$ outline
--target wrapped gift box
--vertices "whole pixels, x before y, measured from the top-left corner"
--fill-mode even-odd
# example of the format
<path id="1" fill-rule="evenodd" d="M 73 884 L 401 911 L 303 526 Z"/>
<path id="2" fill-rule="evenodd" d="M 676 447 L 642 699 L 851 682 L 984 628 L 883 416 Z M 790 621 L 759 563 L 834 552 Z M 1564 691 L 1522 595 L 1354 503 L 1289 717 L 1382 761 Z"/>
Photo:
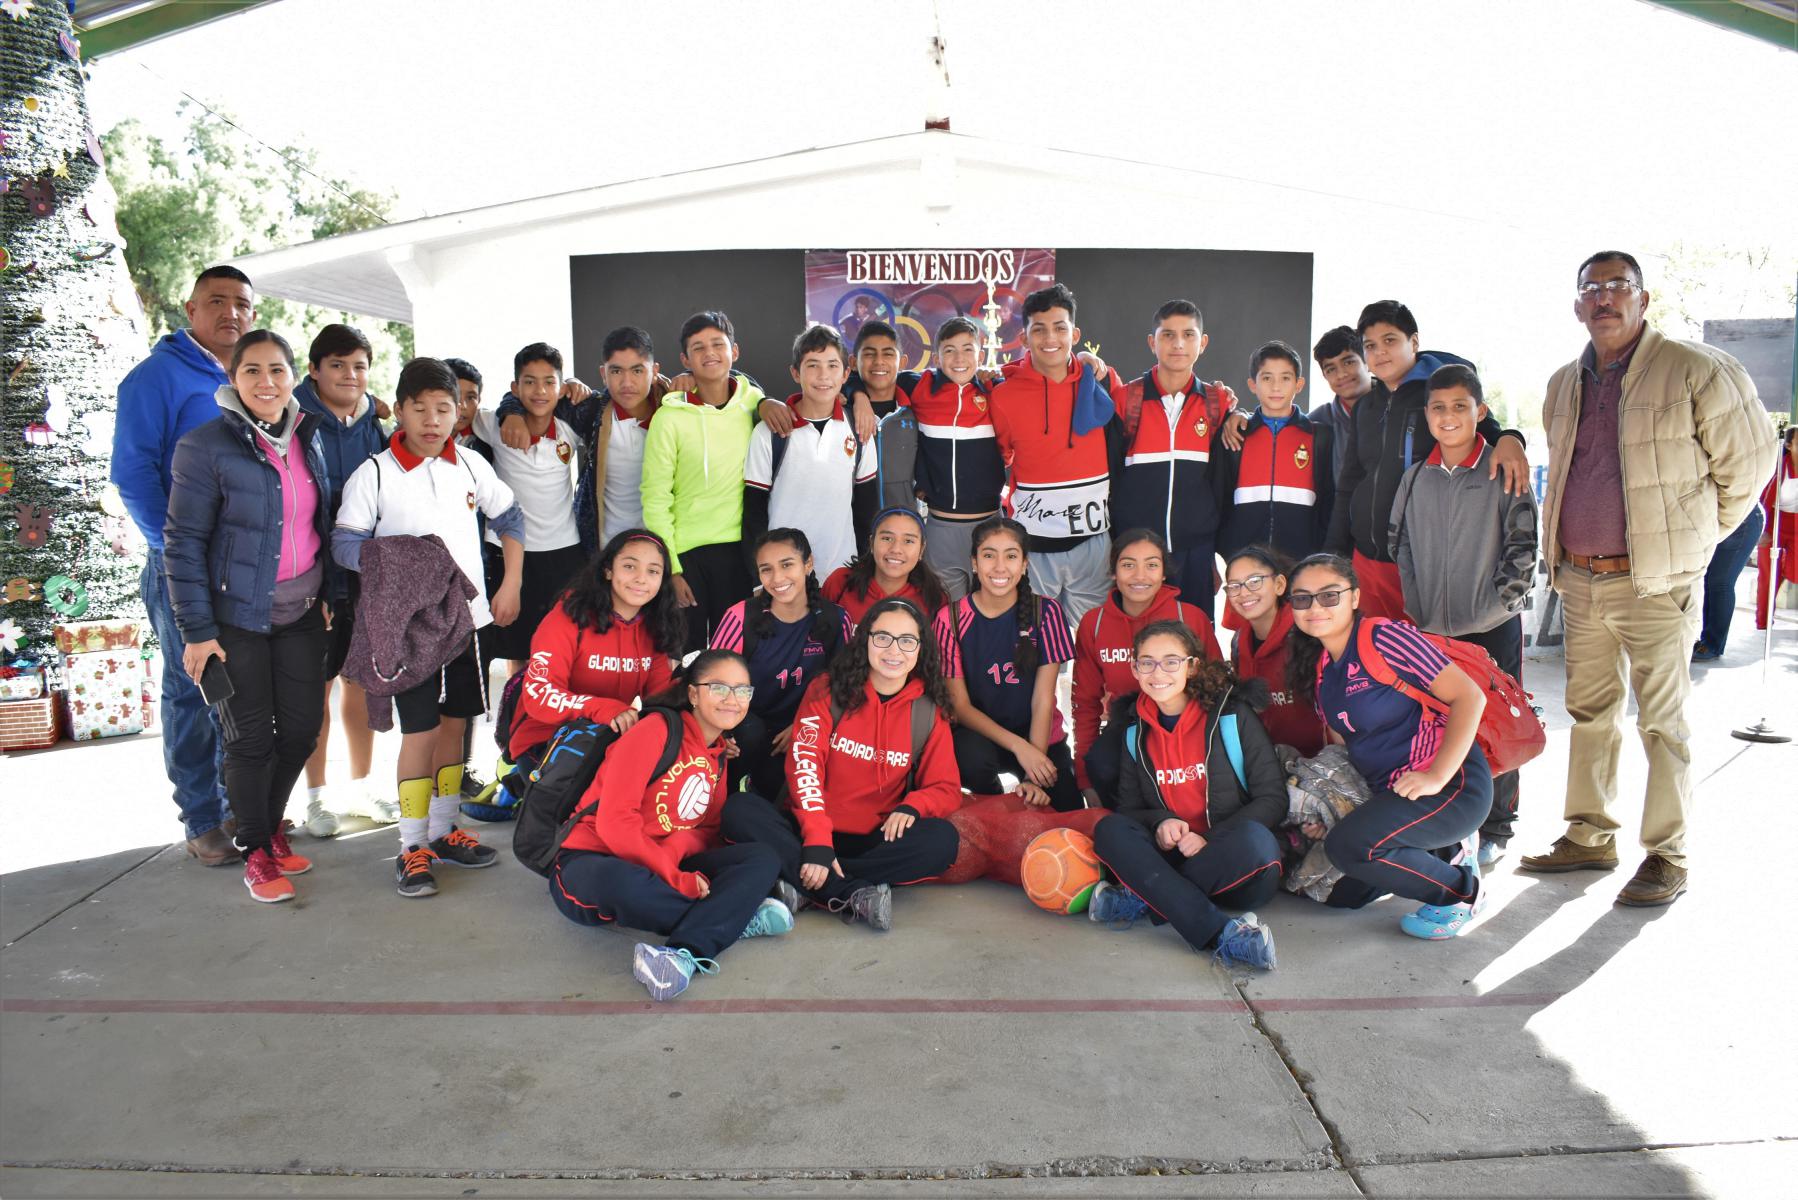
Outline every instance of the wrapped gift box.
<path id="1" fill-rule="evenodd" d="M 55 698 L 45 697 L 37 699 L 6 702 L 0 703 L 0 750 L 19 750 L 44 748 L 55 744 L 61 737 L 60 719 Z"/>
<path id="2" fill-rule="evenodd" d="M 65 655 L 61 663 L 70 737 L 77 741 L 139 733 L 145 728 L 145 694 L 146 665 L 135 647 L 127 649 Z"/>
<path id="3" fill-rule="evenodd" d="M 16 701 L 37 699 L 45 696 L 45 679 L 42 663 L 20 663 L 0 665 L 0 701 Z"/>
<path id="4" fill-rule="evenodd" d="M 135 649 L 141 645 L 141 632 L 137 622 L 125 620 L 99 620 L 55 625 L 52 635 L 58 652 L 64 655 L 75 655 L 117 650 Z"/>

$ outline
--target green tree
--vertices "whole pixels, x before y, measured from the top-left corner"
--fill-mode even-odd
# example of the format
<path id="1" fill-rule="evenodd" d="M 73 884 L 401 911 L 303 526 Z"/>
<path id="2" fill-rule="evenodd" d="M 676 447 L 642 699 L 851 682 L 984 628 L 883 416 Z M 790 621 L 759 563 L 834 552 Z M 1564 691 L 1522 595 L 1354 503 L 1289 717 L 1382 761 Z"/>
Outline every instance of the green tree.
<path id="1" fill-rule="evenodd" d="M 184 325 L 183 305 L 196 274 L 206 266 L 241 255 L 385 224 L 394 198 L 323 174 L 316 149 L 291 146 L 271 151 L 220 114 L 184 101 L 181 110 L 188 126 L 181 144 L 169 145 L 130 118 L 102 136 L 109 175 L 118 195 L 118 223 L 126 240 L 125 259 L 146 314 L 151 340 Z M 370 380 L 391 381 L 413 349 L 411 327 L 267 297 L 258 297 L 258 324 L 282 332 L 301 354 L 319 326 L 339 321 L 363 328 L 375 348 Z"/>

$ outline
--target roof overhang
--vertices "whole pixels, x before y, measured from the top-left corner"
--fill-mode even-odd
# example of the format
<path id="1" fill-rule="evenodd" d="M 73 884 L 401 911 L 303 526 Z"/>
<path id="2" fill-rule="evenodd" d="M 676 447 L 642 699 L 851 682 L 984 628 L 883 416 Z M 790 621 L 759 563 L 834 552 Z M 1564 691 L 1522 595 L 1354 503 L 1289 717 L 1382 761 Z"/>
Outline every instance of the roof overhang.
<path id="1" fill-rule="evenodd" d="M 80 38 L 83 57 L 89 60 L 128 49 L 254 8 L 273 0 L 208 0 L 204 3 L 176 2 L 169 0 L 75 0 L 71 19 Z"/>
<path id="2" fill-rule="evenodd" d="M 1646 2 L 1798 53 L 1798 0 L 1644 0 Z"/>

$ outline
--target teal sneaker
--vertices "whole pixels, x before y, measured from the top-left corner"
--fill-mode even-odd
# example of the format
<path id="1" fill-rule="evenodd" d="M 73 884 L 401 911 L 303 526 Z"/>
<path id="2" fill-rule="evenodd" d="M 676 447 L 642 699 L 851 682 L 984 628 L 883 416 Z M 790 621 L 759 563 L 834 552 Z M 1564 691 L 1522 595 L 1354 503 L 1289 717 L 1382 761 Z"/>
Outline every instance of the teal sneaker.
<path id="1" fill-rule="evenodd" d="M 1460 936 L 1484 909 L 1486 900 L 1486 890 L 1474 863 L 1465 863 L 1472 868 L 1478 889 L 1472 902 L 1445 906 L 1425 905 L 1401 918 L 1400 927 L 1405 934 L 1425 940 L 1446 940 Z"/>
<path id="2" fill-rule="evenodd" d="M 1229 921 L 1219 935 L 1212 953 L 1213 960 L 1227 967 L 1246 967 L 1266 971 L 1274 970 L 1277 964 L 1276 952 L 1271 932 L 1260 924 L 1255 914 L 1249 912 Z"/>
<path id="3" fill-rule="evenodd" d="M 794 920 L 791 910 L 780 899 L 768 898 L 763 900 L 741 935 L 742 939 L 766 936 L 777 936 L 792 931 Z"/>
<path id="4" fill-rule="evenodd" d="M 1147 911 L 1148 905 L 1143 899 L 1126 886 L 1103 881 L 1095 885 L 1089 901 L 1088 916 L 1094 922 L 1115 924 L 1120 928 L 1128 928 Z"/>
<path id="5" fill-rule="evenodd" d="M 633 975 L 648 991 L 653 1001 L 665 1001 L 675 998 L 687 989 L 695 973 L 715 974 L 719 967 L 713 959 L 695 957 L 686 948 L 674 949 L 637 942 L 633 956 Z"/>

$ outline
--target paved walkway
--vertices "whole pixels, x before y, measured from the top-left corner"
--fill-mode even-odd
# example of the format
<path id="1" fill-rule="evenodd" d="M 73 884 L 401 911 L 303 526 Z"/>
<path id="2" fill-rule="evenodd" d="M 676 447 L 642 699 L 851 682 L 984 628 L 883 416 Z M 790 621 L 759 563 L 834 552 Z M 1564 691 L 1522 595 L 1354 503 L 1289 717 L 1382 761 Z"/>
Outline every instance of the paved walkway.
<path id="1" fill-rule="evenodd" d="M 1342 914 L 1284 895 L 1263 912 L 1277 934 L 1281 968 L 1267 977 L 1234 977 L 1147 924 L 1123 933 L 1035 911 L 1017 891 L 986 883 L 905 891 L 885 936 L 811 912 L 788 938 L 740 944 L 680 1002 L 652 1008 L 628 974 L 631 936 L 577 928 L 553 914 L 537 878 L 513 864 L 450 876 L 436 899 L 410 904 L 392 895 L 389 829 L 299 846 L 319 863 L 291 905 L 251 905 L 235 873 L 207 870 L 162 842 L 174 829 L 153 737 L 5 757 L 0 823 L 0 1194 L 33 1195 L 597 1196 L 1790 1195 L 1798 1165 L 1798 1037 L 1790 1014 L 1798 980 L 1785 914 L 1798 748 L 1734 742 L 1727 731 L 1770 710 L 1798 734 L 1798 634 L 1778 643 L 1773 700 L 1759 700 L 1758 641 L 1740 627 L 1727 661 L 1700 671 L 1692 747 L 1701 783 L 1692 893 L 1669 910 L 1621 910 L 1610 901 L 1637 859 L 1632 837 L 1618 874 L 1529 877 L 1499 866 L 1490 914 L 1461 941 L 1429 946 L 1399 934 L 1397 900 Z M 1552 719 L 1549 753 L 1525 771 L 1522 848 L 1555 837 L 1567 739 L 1556 658 L 1526 668 Z M 1626 741 L 1624 794 L 1640 794 L 1640 753 Z"/>

